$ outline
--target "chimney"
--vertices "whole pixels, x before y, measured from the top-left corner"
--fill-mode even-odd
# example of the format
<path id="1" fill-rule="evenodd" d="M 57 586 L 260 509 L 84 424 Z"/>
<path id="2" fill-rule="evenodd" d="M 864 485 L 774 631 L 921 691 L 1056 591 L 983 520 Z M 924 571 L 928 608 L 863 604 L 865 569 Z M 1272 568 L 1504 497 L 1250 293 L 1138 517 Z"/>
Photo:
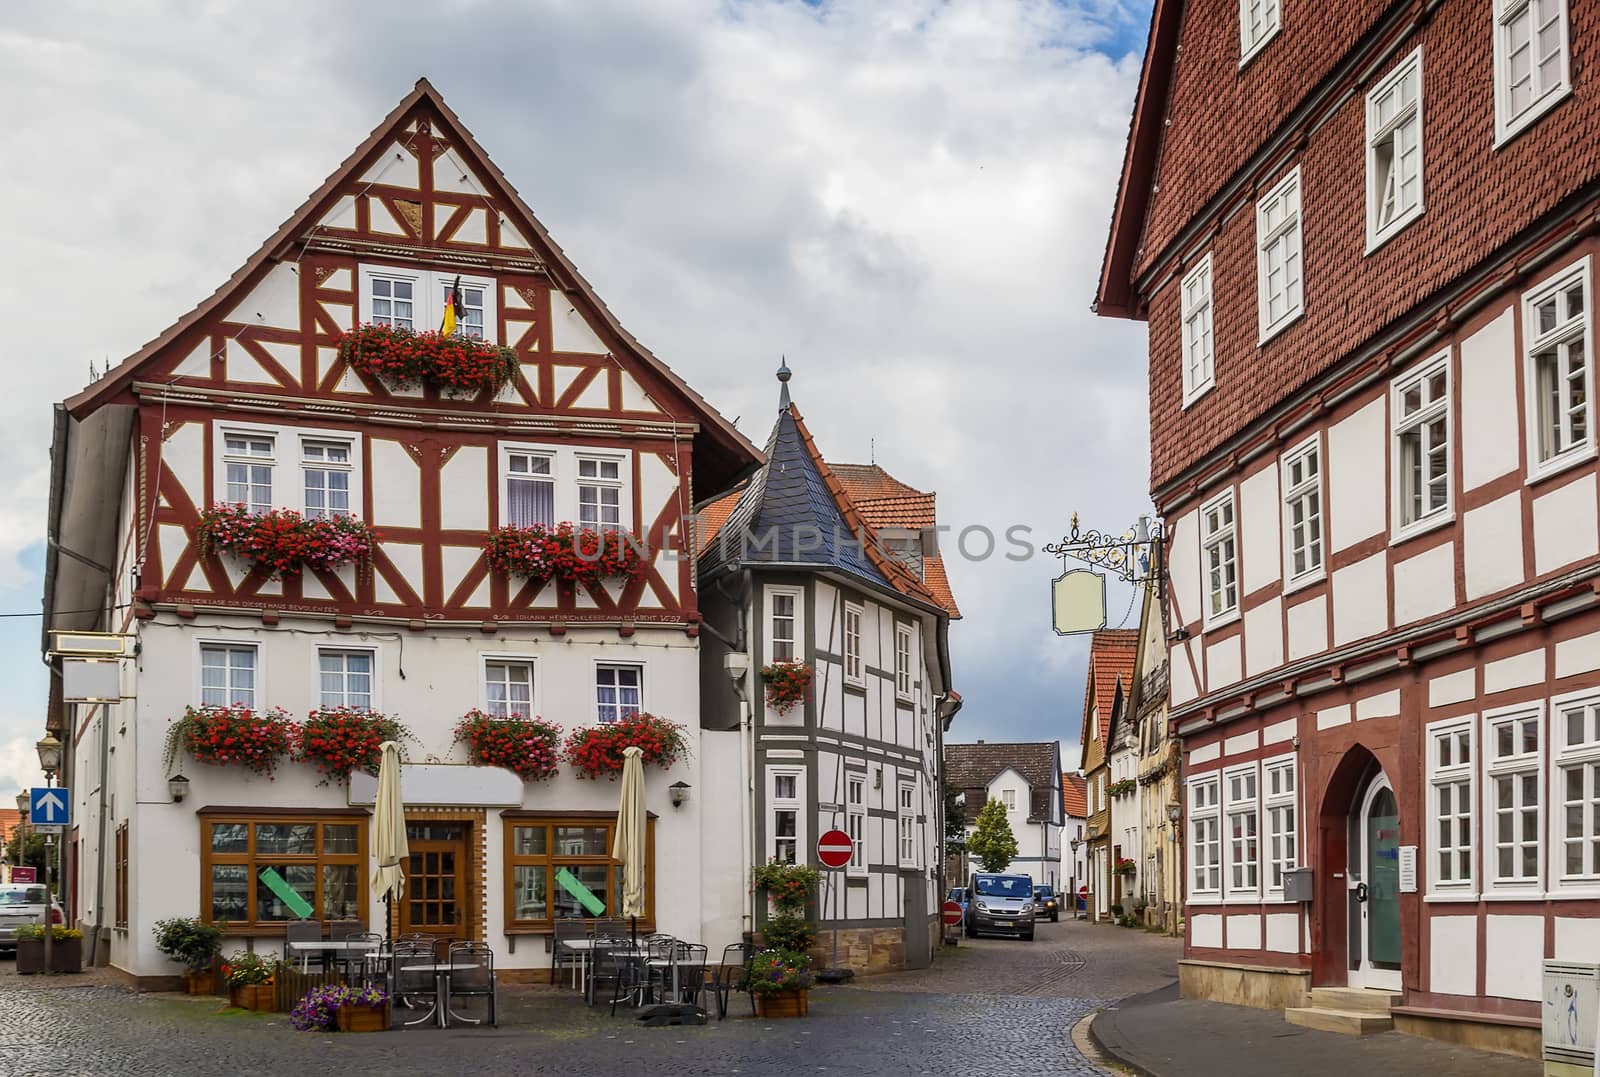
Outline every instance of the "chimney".
<path id="1" fill-rule="evenodd" d="M 978 739 L 975 744 L 982 745 L 986 742 L 982 739 Z"/>

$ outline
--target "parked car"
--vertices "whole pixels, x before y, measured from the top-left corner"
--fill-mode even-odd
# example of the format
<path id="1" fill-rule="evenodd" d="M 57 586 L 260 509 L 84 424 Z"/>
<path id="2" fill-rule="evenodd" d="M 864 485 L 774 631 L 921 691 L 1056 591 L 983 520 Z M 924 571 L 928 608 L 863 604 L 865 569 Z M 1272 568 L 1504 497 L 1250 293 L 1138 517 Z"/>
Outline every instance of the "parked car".
<path id="1" fill-rule="evenodd" d="M 1041 885 L 1034 888 L 1034 901 L 1038 915 L 1048 915 L 1051 922 L 1059 922 L 1061 899 L 1051 885 Z"/>
<path id="2" fill-rule="evenodd" d="M 1030 940 L 1034 939 L 1036 910 L 1033 898 L 1033 884 L 1030 876 L 1004 873 L 975 873 L 968 888 L 971 897 L 965 920 L 965 931 L 968 937 L 976 937 L 985 932 L 1006 932 Z"/>
<path id="3" fill-rule="evenodd" d="M 16 951 L 16 928 L 27 923 L 43 923 L 46 913 L 46 889 L 42 884 L 15 883 L 0 885 L 0 951 Z M 60 905 L 52 901 L 48 903 L 50 923 L 63 924 L 64 917 Z"/>
<path id="4" fill-rule="evenodd" d="M 957 886 L 951 887 L 947 896 L 947 901 L 954 902 L 961 906 L 964 921 L 968 910 L 969 901 L 966 887 Z"/>

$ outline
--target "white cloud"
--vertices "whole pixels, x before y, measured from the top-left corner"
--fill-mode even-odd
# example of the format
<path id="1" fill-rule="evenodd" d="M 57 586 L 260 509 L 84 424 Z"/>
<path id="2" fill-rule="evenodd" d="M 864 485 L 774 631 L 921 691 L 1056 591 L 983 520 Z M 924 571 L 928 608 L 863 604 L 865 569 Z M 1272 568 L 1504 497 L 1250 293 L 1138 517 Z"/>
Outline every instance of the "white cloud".
<path id="1" fill-rule="evenodd" d="M 81 389 L 89 363 L 124 357 L 219 284 L 333 168 L 422 73 L 432 79 L 623 321 L 760 444 L 776 408 L 772 369 L 787 354 L 796 399 L 830 459 L 876 459 L 908 483 L 939 491 L 941 518 L 957 527 L 1031 525 L 1038 543 L 1058 537 L 1073 509 L 1097 527 L 1125 527 L 1146 505 L 1143 328 L 1089 314 L 1137 76 L 1137 58 L 1094 51 L 1138 22 L 1112 3 L 869 1 L 850 3 L 505 3 L 196 5 L 155 0 L 120 7 L 25 0 L 0 35 L 0 84 L 14 116 L 11 163 L 0 174 L 13 261 L 30 271 L 0 290 L 3 323 L 48 326 L 49 355 L 11 355 L 12 390 L 0 399 L 0 465 L 13 480 L 0 525 L 0 584 L 26 579 L 15 554 L 40 534 L 45 504 L 50 403 Z M 1075 739 L 1084 646 L 1049 634 L 1047 592 L 1054 560 L 969 562 L 952 557 L 950 574 L 968 619 L 952 630 L 957 685 L 968 697 L 961 734 Z M 0 720 L 0 729 L 34 730 L 36 714 Z"/>

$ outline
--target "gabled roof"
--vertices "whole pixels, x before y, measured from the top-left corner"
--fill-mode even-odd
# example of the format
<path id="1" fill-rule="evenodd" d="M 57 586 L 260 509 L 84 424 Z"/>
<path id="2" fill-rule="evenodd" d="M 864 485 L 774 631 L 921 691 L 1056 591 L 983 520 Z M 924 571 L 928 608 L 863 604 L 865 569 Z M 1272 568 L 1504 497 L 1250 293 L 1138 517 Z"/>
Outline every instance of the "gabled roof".
<path id="1" fill-rule="evenodd" d="M 1030 818 L 1043 818 L 1053 796 L 1054 781 L 1059 774 L 1060 752 L 1056 742 L 1034 742 L 994 743 L 978 742 L 970 744 L 946 743 L 944 748 L 945 778 L 947 784 L 964 791 L 982 790 L 1007 769 L 1015 770 L 1030 786 Z M 975 819 L 983 804 L 981 800 L 975 804 L 969 795 L 965 813 L 968 820 Z"/>
<path id="2" fill-rule="evenodd" d="M 127 390 L 143 365 L 174 340 L 244 288 L 247 282 L 269 263 L 284 260 L 305 239 L 337 197 L 340 189 L 378 148 L 402 135 L 405 122 L 420 109 L 431 109 L 431 119 L 449 135 L 451 143 L 497 187 L 498 202 L 548 266 L 553 282 L 576 302 L 584 303 L 625 345 L 637 361 L 665 381 L 703 421 L 702 430 L 722 460 L 714 472 L 725 481 L 733 479 L 756 464 L 756 448 L 731 423 L 625 329 L 552 238 L 514 188 L 434 87 L 424 77 L 325 181 L 226 282 L 166 330 L 119 363 L 108 374 L 65 402 L 66 409 L 76 419 Z M 697 455 L 697 472 L 707 470 Z"/>
<path id="3" fill-rule="evenodd" d="M 1083 719 L 1085 726 L 1084 740 L 1087 740 L 1087 724 L 1093 711 L 1098 710 L 1098 734 L 1101 741 L 1109 746 L 1110 724 L 1120 684 L 1125 694 L 1131 688 L 1139 633 L 1137 629 L 1104 629 L 1092 633 L 1089 662 L 1086 678 L 1086 693 Z"/>
<path id="4" fill-rule="evenodd" d="M 1064 815 L 1074 818 L 1087 818 L 1087 780 L 1085 776 L 1072 772 L 1062 772 L 1062 781 Z"/>

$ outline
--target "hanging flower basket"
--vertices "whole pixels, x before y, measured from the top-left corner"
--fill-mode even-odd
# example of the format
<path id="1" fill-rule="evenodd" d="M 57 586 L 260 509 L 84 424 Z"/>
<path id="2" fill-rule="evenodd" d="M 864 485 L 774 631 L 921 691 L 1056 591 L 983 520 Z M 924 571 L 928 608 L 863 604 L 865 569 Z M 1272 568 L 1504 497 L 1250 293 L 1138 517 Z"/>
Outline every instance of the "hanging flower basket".
<path id="1" fill-rule="evenodd" d="M 463 335 L 445 336 L 435 331 L 418 331 L 384 325 L 362 325 L 338 337 L 339 355 L 353 371 L 378 378 L 395 385 L 426 384 L 437 388 L 482 390 L 494 393 L 517 376 L 521 365 L 513 349 Z"/>
<path id="2" fill-rule="evenodd" d="M 324 777 L 322 785 L 331 781 L 347 785 L 352 772 L 359 770 L 376 775 L 379 768 L 381 743 L 389 740 L 400 741 L 411 737 L 409 730 L 397 720 L 378 712 L 348 707 L 322 708 L 311 711 L 304 723 L 297 728 L 293 756 L 296 761 L 312 763 Z"/>
<path id="3" fill-rule="evenodd" d="M 596 582 L 608 578 L 633 578 L 643 573 L 645 566 L 640 544 L 619 531 L 580 529 L 568 521 L 554 526 L 504 527 L 491 532 L 484 542 L 489 564 L 496 572 L 541 581 L 553 578 L 580 583 Z"/>
<path id="4" fill-rule="evenodd" d="M 272 777 L 280 759 L 289 753 L 297 736 L 297 726 L 280 707 L 261 712 L 245 706 L 205 706 L 186 708 L 185 714 L 168 728 L 165 748 L 164 765 L 169 774 L 180 751 L 185 751 L 199 762 L 217 766 L 242 766 L 256 773 Z"/>
<path id="5" fill-rule="evenodd" d="M 645 713 L 638 713 L 613 723 L 576 729 L 568 736 L 565 746 L 566 758 L 577 771 L 580 779 L 614 778 L 620 775 L 624 761 L 623 752 L 629 746 L 641 747 L 643 764 L 669 768 L 689 749 L 682 725 Z"/>
<path id="6" fill-rule="evenodd" d="M 780 662 L 766 665 L 761 669 L 761 675 L 766 687 L 766 702 L 780 714 L 785 713 L 810 698 L 814 677 L 813 669 L 802 662 Z"/>
<path id="7" fill-rule="evenodd" d="M 201 553 L 221 552 L 231 554 L 267 570 L 272 578 L 298 575 L 306 568 L 332 570 L 352 561 L 365 565 L 381 536 L 364 521 L 348 516 L 304 518 L 292 510 L 282 509 L 252 512 L 244 504 L 219 504 L 202 511 L 196 535 Z"/>
<path id="8" fill-rule="evenodd" d="M 475 708 L 461 718 L 454 729 L 454 741 L 466 743 L 470 758 L 475 764 L 500 767 L 513 771 L 525 782 L 534 782 L 554 776 L 558 772 L 561 726 L 538 717 L 525 718 L 516 714 L 502 719 Z"/>
<path id="9" fill-rule="evenodd" d="M 1107 790 L 1108 795 L 1112 797 L 1118 797 L 1133 793 L 1137 787 L 1137 782 L 1133 779 L 1129 778 L 1120 780 L 1110 785 Z"/>
<path id="10" fill-rule="evenodd" d="M 1129 858 L 1118 858 L 1115 863 L 1113 869 L 1114 873 L 1124 876 L 1131 876 L 1135 874 L 1137 867 L 1136 861 Z"/>

